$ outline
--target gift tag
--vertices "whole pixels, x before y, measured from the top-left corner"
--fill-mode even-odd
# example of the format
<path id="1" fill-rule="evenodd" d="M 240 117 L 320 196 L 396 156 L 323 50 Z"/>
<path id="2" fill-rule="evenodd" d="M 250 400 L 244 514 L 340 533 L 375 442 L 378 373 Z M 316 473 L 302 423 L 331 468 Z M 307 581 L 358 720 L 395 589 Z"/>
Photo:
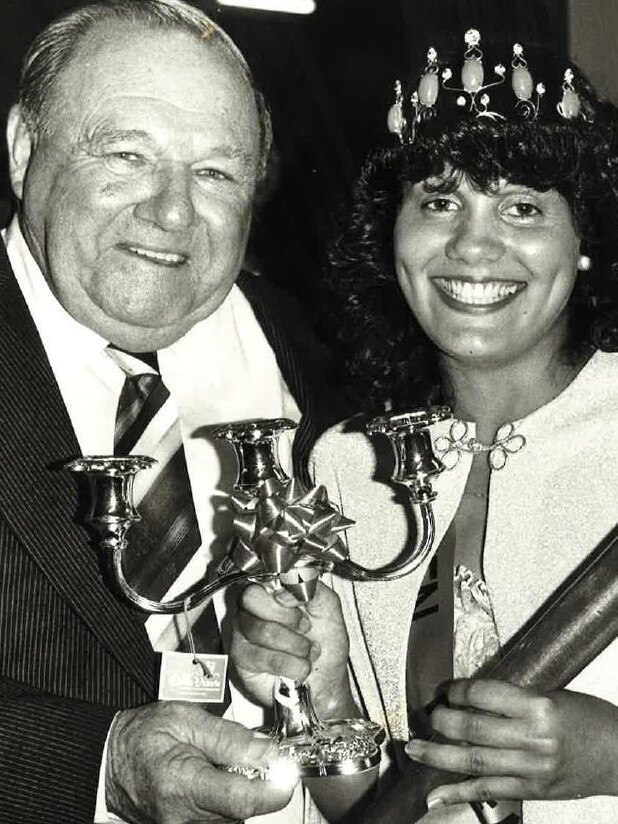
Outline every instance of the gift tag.
<path id="1" fill-rule="evenodd" d="M 200 703 L 219 703 L 223 701 L 225 688 L 228 659 L 228 655 L 221 655 L 164 651 L 162 655 L 162 660 L 159 684 L 159 699 L 195 702 Z"/>

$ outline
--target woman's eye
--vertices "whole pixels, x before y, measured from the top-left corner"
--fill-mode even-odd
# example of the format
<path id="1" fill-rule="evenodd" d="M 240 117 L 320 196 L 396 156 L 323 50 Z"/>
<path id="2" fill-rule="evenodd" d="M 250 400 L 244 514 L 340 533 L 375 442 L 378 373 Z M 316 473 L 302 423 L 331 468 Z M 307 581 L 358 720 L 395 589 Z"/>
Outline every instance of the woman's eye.
<path id="1" fill-rule="evenodd" d="M 457 202 L 445 197 L 435 197 L 422 203 L 422 208 L 428 211 L 441 213 L 446 212 L 452 212 L 457 211 L 458 207 Z"/>
<path id="2" fill-rule="evenodd" d="M 529 219 L 541 214 L 540 208 L 534 203 L 526 201 L 521 201 L 509 205 L 504 211 L 504 213 L 510 216 L 518 218 Z"/>

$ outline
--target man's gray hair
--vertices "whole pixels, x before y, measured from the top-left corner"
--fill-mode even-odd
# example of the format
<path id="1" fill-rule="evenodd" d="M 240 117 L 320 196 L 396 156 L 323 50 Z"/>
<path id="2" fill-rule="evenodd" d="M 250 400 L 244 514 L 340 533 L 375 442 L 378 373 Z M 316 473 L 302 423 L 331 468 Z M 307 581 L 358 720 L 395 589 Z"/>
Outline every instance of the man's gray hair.
<path id="1" fill-rule="evenodd" d="M 206 46 L 218 45 L 232 58 L 253 90 L 260 126 L 261 175 L 265 174 L 272 138 L 271 120 L 266 102 L 255 84 L 252 73 L 243 55 L 227 33 L 203 12 L 182 0 L 100 0 L 82 6 L 68 12 L 50 23 L 32 42 L 23 60 L 19 91 L 19 103 L 26 125 L 33 135 L 44 134 L 49 127 L 51 114 L 50 105 L 53 89 L 61 72 L 70 62 L 84 36 L 98 23 L 108 20 L 118 20 L 158 28 L 176 28 L 198 36 Z"/>

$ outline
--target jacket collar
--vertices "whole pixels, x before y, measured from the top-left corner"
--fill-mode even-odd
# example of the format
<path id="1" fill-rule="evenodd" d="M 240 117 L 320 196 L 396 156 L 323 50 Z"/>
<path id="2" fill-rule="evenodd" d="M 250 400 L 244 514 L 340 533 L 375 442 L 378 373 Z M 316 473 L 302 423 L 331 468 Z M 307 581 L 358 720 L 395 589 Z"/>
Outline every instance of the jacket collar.
<path id="1" fill-rule="evenodd" d="M 116 600 L 102 580 L 95 552 L 89 543 L 86 531 L 75 522 L 78 500 L 75 482 L 62 468 L 63 463 L 81 453 L 41 341 L 13 275 L 4 246 L 0 242 L 0 334 L 3 344 L 0 350 L 0 458 L 2 469 L 0 480 L 0 508 L 8 524 L 61 596 L 67 600 L 99 639 L 150 696 L 154 690 L 155 657 L 148 640 L 141 616 Z"/>

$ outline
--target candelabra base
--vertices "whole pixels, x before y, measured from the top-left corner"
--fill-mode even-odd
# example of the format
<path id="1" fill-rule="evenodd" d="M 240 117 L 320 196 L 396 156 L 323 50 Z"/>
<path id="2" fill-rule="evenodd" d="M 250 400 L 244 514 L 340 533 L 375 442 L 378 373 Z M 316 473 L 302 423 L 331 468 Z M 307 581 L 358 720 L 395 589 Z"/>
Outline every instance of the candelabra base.
<path id="1" fill-rule="evenodd" d="M 380 743 L 384 737 L 383 729 L 378 725 L 363 719 L 340 719 L 329 722 L 320 721 L 313 729 L 292 735 L 280 741 L 279 748 L 282 756 L 296 765 L 299 773 L 304 778 L 320 778 L 330 776 L 348 776 L 365 771 L 380 763 Z"/>
<path id="2" fill-rule="evenodd" d="M 380 758 L 379 742 L 384 738 L 380 725 L 360 719 L 341 719 L 333 722 L 320 722 L 318 727 L 310 734 L 296 735 L 280 743 L 281 754 L 297 766 L 304 785 L 321 813 L 330 824 L 337 824 L 349 819 L 359 804 L 368 802 L 377 786 Z"/>
<path id="3" fill-rule="evenodd" d="M 369 805 L 376 795 L 379 771 L 378 764 L 350 775 L 331 775 L 313 778 L 309 777 L 303 778 L 303 783 L 323 817 L 331 824 L 351 824 L 356 820 L 361 808 Z"/>
<path id="4" fill-rule="evenodd" d="M 364 719 L 347 718 L 328 721 L 321 720 L 314 709 L 309 689 L 305 685 L 280 677 L 275 687 L 275 724 L 270 733 L 278 742 L 281 755 L 295 766 L 318 809 L 331 824 L 343 821 L 359 803 L 369 795 L 376 786 L 381 755 L 380 745 L 384 738 L 384 732 L 380 725 Z"/>

